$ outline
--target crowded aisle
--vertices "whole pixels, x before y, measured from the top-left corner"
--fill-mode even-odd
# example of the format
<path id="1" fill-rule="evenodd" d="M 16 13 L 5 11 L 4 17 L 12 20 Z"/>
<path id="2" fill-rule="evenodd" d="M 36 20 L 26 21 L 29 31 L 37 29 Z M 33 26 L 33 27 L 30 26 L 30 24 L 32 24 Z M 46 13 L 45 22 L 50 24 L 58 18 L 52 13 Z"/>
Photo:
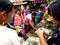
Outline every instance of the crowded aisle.
<path id="1" fill-rule="evenodd" d="M 59 10 L 60 6 L 60 1 L 58 0 L 47 1 L 43 0 L 37 1 L 24 1 L 18 2 L 20 1 L 16 2 L 12 2 L 11 0 L 11 2 L 8 0 L 9 1 L 5 0 L 4 1 L 2 0 L 0 2 L 0 45 L 60 45 L 60 8 Z"/>

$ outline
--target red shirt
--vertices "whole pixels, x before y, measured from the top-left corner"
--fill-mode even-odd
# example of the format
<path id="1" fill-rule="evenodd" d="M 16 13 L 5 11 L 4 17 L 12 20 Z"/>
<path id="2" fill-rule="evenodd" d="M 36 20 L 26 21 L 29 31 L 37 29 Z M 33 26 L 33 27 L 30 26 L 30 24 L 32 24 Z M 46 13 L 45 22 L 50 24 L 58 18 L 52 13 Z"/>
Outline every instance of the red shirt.
<path id="1" fill-rule="evenodd" d="M 16 14 L 16 16 L 14 18 L 14 26 L 21 26 L 19 25 L 23 24 L 23 16 L 20 16 Z"/>

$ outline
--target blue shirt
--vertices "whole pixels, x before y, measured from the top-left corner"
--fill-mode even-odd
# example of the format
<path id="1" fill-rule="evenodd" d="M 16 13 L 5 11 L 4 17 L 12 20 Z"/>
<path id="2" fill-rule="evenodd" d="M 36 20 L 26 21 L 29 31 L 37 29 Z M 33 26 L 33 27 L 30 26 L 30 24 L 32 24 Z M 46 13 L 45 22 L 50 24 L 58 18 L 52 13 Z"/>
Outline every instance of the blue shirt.
<path id="1" fill-rule="evenodd" d="M 36 13 L 36 17 L 39 18 L 40 18 L 40 12 L 37 11 Z"/>
<path id="2" fill-rule="evenodd" d="M 12 18 L 11 19 L 9 23 L 12 25 L 14 24 L 14 21 L 15 13 L 14 13 Z"/>

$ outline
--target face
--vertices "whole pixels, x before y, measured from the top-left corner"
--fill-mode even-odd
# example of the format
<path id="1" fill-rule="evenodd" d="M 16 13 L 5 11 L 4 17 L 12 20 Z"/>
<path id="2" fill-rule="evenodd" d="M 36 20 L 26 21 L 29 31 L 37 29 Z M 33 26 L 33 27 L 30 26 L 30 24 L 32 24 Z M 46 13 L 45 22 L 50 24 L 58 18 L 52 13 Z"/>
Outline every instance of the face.
<path id="1" fill-rule="evenodd" d="M 32 18 L 35 18 L 37 16 L 32 15 Z"/>
<path id="2" fill-rule="evenodd" d="M 20 14 L 20 11 L 18 9 L 17 14 Z"/>
<path id="3" fill-rule="evenodd" d="M 53 15 L 51 11 L 50 13 L 51 13 L 52 20 L 51 20 L 56 26 L 60 26 L 60 21 L 56 20 L 52 15 Z"/>
<path id="4" fill-rule="evenodd" d="M 6 19 L 8 23 L 12 17 L 14 12 L 14 8 L 12 8 L 12 11 L 8 13 L 8 17 L 7 15 Z"/>
<path id="5" fill-rule="evenodd" d="M 26 9 L 29 9 L 29 6 L 27 6 Z"/>
<path id="6" fill-rule="evenodd" d="M 60 26 L 60 21 L 58 21 L 52 17 L 52 21 L 56 26 Z"/>
<path id="7" fill-rule="evenodd" d="M 3 20 L 4 23 L 8 23 L 12 17 L 13 15 L 14 9 L 12 7 L 12 11 L 8 12 L 10 13 L 3 14 L 7 16 L 2 16 L 4 17 Z"/>

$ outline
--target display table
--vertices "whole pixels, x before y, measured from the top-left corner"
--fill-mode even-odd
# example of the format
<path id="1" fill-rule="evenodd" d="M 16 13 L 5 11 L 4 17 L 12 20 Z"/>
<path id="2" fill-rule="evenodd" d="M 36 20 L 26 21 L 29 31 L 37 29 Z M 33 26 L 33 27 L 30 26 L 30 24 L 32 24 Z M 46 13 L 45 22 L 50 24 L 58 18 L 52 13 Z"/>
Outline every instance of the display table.
<path id="1" fill-rule="evenodd" d="M 29 32 L 30 33 L 25 34 L 29 37 L 25 40 L 27 41 L 25 41 L 20 45 L 40 45 L 40 42 L 38 37 L 36 33 L 33 34 Z"/>
<path id="2" fill-rule="evenodd" d="M 41 29 L 38 29 L 38 30 L 33 33 L 33 34 L 29 32 L 30 33 L 25 34 L 30 38 L 25 39 L 27 40 L 23 42 L 25 43 L 22 43 L 22 45 L 40 45 L 40 41 L 36 33 L 37 32 Z M 48 29 L 42 28 L 43 29 L 44 29 L 46 33 L 49 33 Z"/>
<path id="3" fill-rule="evenodd" d="M 40 42 L 38 37 L 29 37 L 27 40 L 20 44 L 23 45 L 40 45 Z"/>

